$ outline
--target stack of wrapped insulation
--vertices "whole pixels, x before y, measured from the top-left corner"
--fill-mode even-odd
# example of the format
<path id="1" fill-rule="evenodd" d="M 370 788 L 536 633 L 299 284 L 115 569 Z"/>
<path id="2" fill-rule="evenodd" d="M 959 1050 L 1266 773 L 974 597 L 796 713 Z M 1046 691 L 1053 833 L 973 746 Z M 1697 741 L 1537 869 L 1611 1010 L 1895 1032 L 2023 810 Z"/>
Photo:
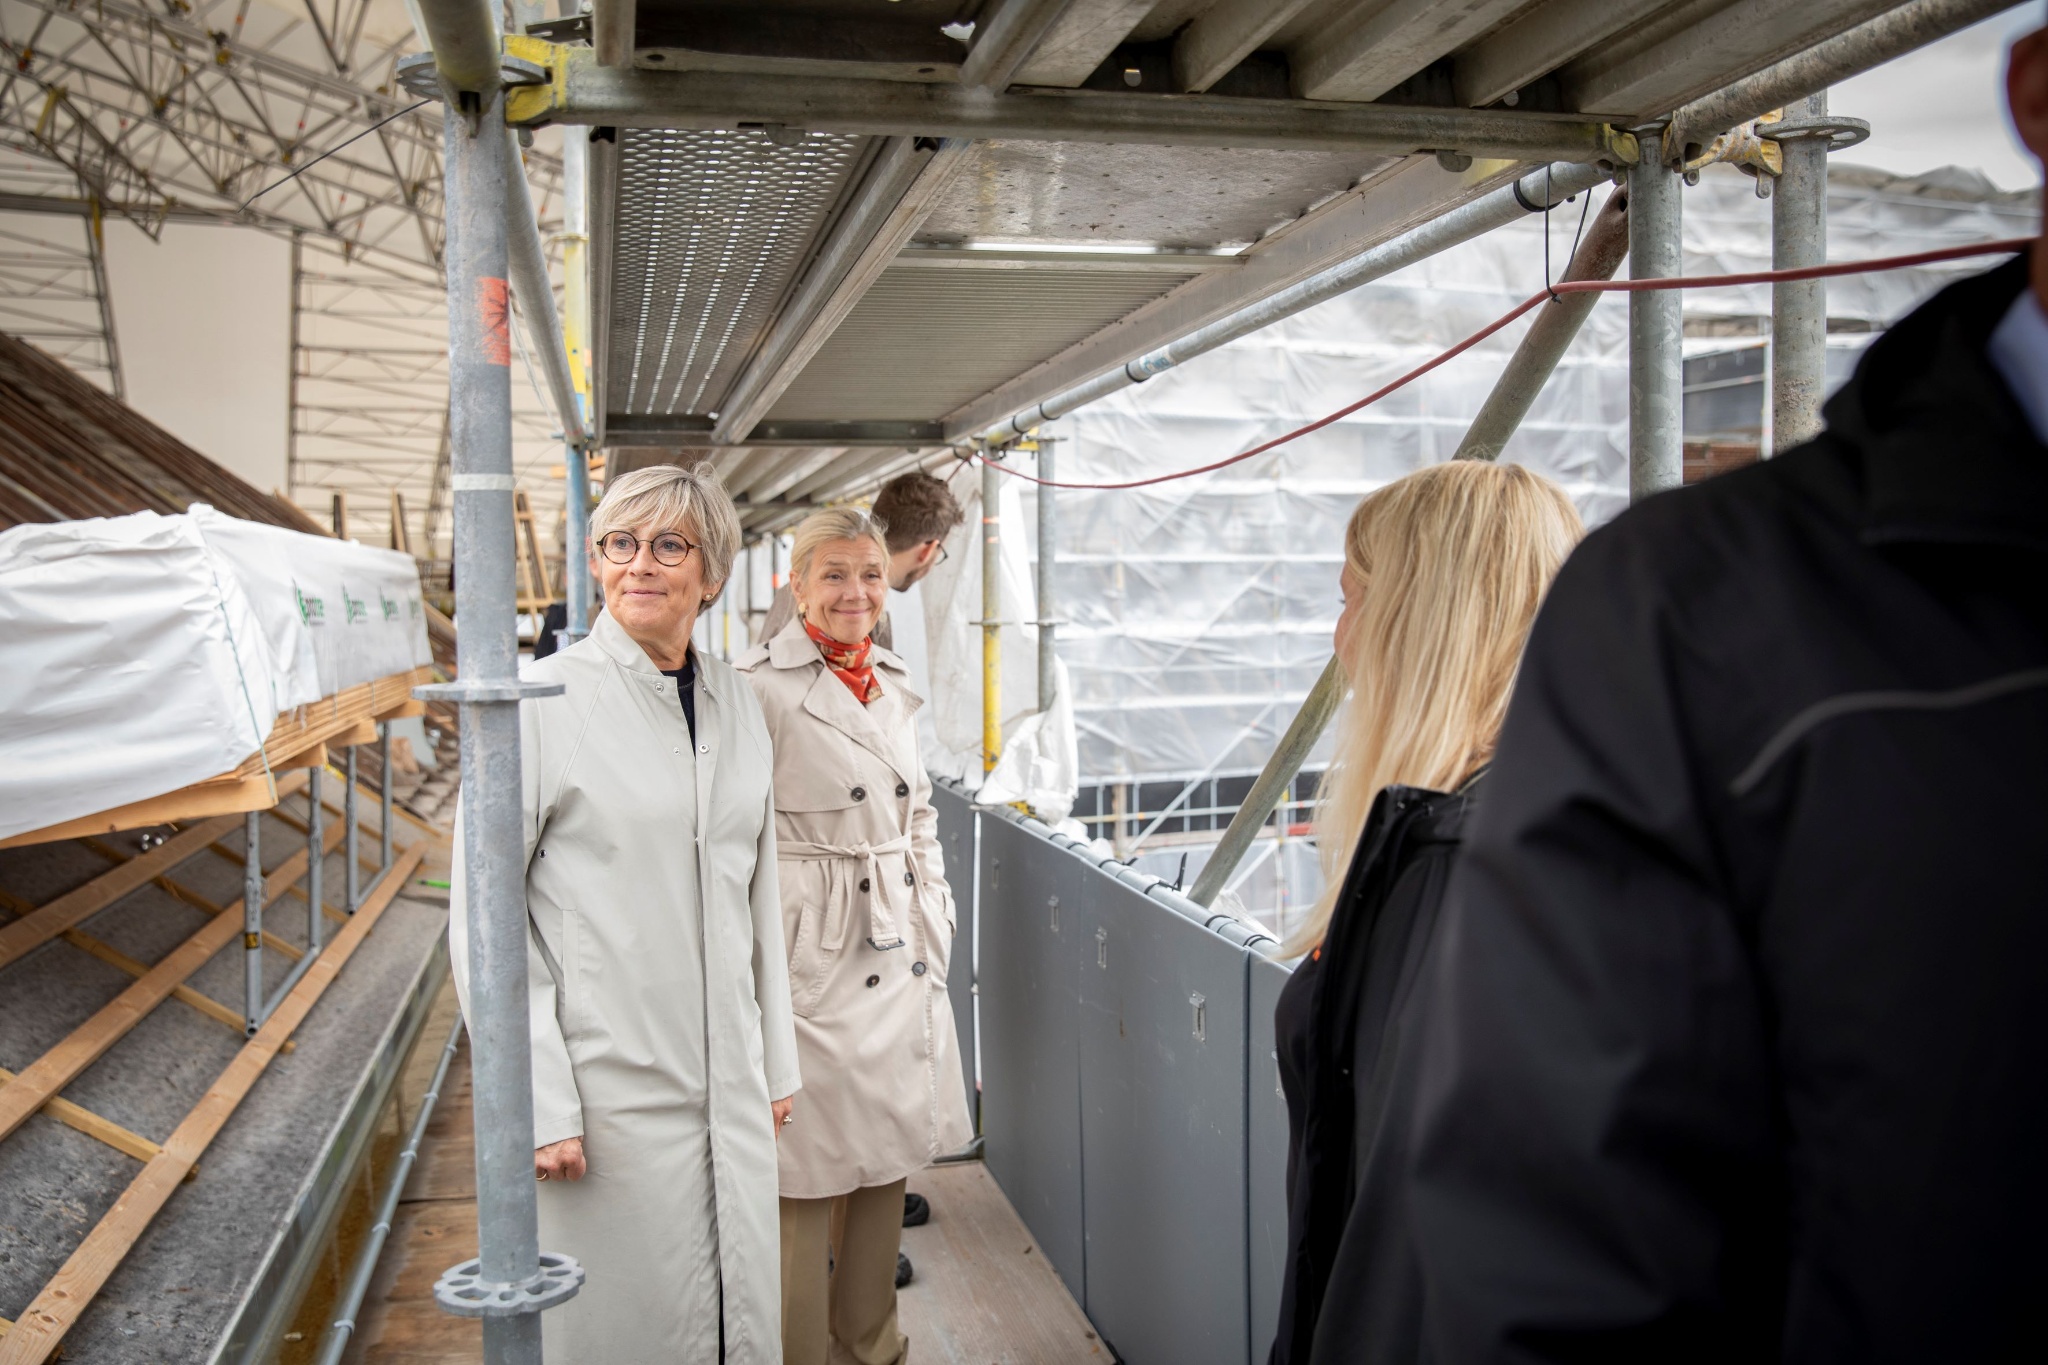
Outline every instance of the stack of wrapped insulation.
<path id="1" fill-rule="evenodd" d="M 428 680 L 431 657 L 417 568 L 411 556 L 222 515 L 203 503 L 178 516 L 153 513 L 17 526 L 0 537 L 0 841 L 108 812 L 107 829 L 162 821 L 119 818 L 121 809 L 197 785 L 216 789 L 194 814 L 258 808 L 275 801 L 272 768 L 315 749 L 325 739 L 404 706 L 414 683 Z"/>

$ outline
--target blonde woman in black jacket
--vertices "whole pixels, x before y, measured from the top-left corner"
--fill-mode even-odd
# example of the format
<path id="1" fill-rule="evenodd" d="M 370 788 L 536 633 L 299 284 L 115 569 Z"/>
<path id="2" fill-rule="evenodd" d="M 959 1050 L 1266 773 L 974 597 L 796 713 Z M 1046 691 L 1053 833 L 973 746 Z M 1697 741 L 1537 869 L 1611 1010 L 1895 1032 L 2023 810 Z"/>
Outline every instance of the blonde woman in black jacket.
<path id="1" fill-rule="evenodd" d="M 1423 1290 L 1404 1200 L 1405 1138 L 1416 1083 L 1414 1032 L 1408 1009 L 1466 819 L 1491 756 L 1528 629 L 1546 587 L 1581 533 L 1580 519 L 1560 489 L 1520 466 L 1460 462 L 1423 469 L 1366 497 L 1348 523 L 1336 652 L 1353 689 L 1338 722 L 1336 760 L 1326 778 L 1317 830 L 1327 890 L 1288 947 L 1303 955 L 1275 1010 L 1278 1056 L 1290 1116 L 1289 1247 L 1273 1365 L 1367 1365 L 1420 1360 Z"/>

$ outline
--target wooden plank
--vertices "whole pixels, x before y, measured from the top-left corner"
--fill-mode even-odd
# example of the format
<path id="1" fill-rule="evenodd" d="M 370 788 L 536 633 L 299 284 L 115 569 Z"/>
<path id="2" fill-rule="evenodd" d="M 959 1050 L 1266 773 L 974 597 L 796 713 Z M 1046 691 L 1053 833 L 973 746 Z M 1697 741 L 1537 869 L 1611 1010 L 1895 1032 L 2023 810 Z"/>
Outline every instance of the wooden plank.
<path id="1" fill-rule="evenodd" d="M 280 713 L 262 749 L 249 757 L 230 774 L 241 778 L 261 774 L 267 755 L 274 770 L 281 755 L 299 751 L 351 727 L 357 721 L 401 711 L 412 700 L 411 691 L 414 686 L 433 681 L 433 668 L 424 666 L 359 685 L 285 713 Z"/>
<path id="2" fill-rule="evenodd" d="M 451 838 L 450 832 L 435 826 L 406 810 L 394 801 L 393 814 L 438 841 L 445 843 Z M 380 808 L 381 796 L 376 790 L 358 781 L 357 788 L 360 799 Z M 343 809 L 342 804 L 327 795 L 323 785 L 322 805 L 331 812 L 340 813 Z M 346 784 L 346 775 L 330 767 L 327 775 Z M 377 829 L 365 820 L 359 822 L 364 831 L 375 836 Z"/>
<path id="3" fill-rule="evenodd" d="M 379 721 L 387 721 L 417 717 L 424 717 L 426 713 L 426 704 L 422 701 L 413 699 L 379 713 L 374 718 Z"/>
<path id="4" fill-rule="evenodd" d="M 915 1344 L 912 1352 L 923 1365 L 1083 1365 L 1105 1365 L 1112 1357 L 985 1167 L 978 1162 L 932 1167 L 913 1176 L 910 1185 L 929 1199 L 933 1212 L 929 1224 L 903 1232 L 903 1249 L 913 1262 L 917 1278 L 898 1295 L 899 1327 Z"/>
<path id="5" fill-rule="evenodd" d="M 0 968 L 63 932 L 196 853 L 240 822 L 237 818 L 222 817 L 181 832 L 157 848 L 115 868 L 16 921 L 0 929 Z"/>
<path id="6" fill-rule="evenodd" d="M 447 1314 L 434 1300 L 432 1286 L 447 1266 L 477 1254 L 477 1224 L 469 1052 L 466 1042 L 451 1066 L 421 1145 L 419 1160 L 406 1187 L 369 1292 L 358 1312 L 352 1357 L 363 1365 L 470 1365 L 482 1359 L 480 1322 Z"/>
<path id="7" fill-rule="evenodd" d="M 408 1201 L 400 1204 L 369 1295 L 359 1312 L 352 1356 L 363 1365 L 472 1365 L 483 1360 L 481 1320 L 450 1315 L 433 1299 L 432 1286 L 447 1267 L 478 1254 L 477 1213 L 474 1201 Z"/>
<path id="8" fill-rule="evenodd" d="M 216 842 L 208 848 L 224 860 L 239 866 L 246 866 L 246 860 L 241 854 Z M 306 824 L 287 815 L 281 809 L 271 812 L 272 817 L 303 834 L 308 830 Z M 303 954 L 299 950 L 281 941 L 274 941 L 266 931 L 265 943 L 295 959 Z M 303 902 L 309 898 L 305 887 L 295 883 L 285 888 L 284 894 Z M 326 917 L 336 922 L 344 922 L 351 917 L 331 904 L 324 904 Z M 338 841 L 331 833 L 333 826 L 323 828 L 323 840 L 327 840 L 330 851 Z M 359 858 L 359 862 L 364 867 L 374 869 L 375 863 Z"/>
<path id="9" fill-rule="evenodd" d="M 242 933 L 242 900 L 237 900 L 154 966 L 146 974 L 34 1062 L 14 1080 L 0 1087 L 0 1138 L 4 1138 L 122 1038 L 184 980 Z M 264 879 L 266 906 L 305 870 L 308 851 L 303 847 Z M 342 833 L 338 827 L 327 836 L 326 846 L 330 851 Z"/>
<path id="10" fill-rule="evenodd" d="M 259 777 L 226 783 L 199 784 L 167 794 L 0 839 L 0 848 L 46 843 L 91 834 L 100 834 L 217 816 L 229 816 L 268 808 L 273 802 L 270 780 Z"/>
<path id="11" fill-rule="evenodd" d="M 21 1315 L 0 1346 L 0 1365 L 40 1365 L 50 1359 L 65 1335 L 187 1175 L 278 1052 L 281 1043 L 296 1029 L 372 928 L 425 851 L 416 846 L 400 857 L 394 870 L 398 875 L 386 880 L 240 1052 L 165 1143 Z"/>
<path id="12" fill-rule="evenodd" d="M 139 978 L 148 973 L 148 966 L 121 953 L 109 945 L 78 930 L 68 930 L 60 936 L 62 940 L 135 978 Z M 245 1026 L 243 1015 L 183 984 L 173 989 L 172 997 L 208 1016 L 226 1024 L 240 1034 Z M 0 906 L 17 914 L 33 910 L 32 905 L 0 889 Z M 11 1078 L 14 1073 L 8 1072 L 0 1078 L 0 1084 Z M 222 913 L 221 907 L 212 907 L 211 913 Z M 81 840 L 90 846 L 98 841 Z M 105 853 L 103 845 L 93 851 Z"/>
<path id="13" fill-rule="evenodd" d="M 167 876 L 152 877 L 152 883 L 175 898 L 207 914 L 217 916 L 228 909 Z M 295 962 L 303 956 L 303 950 L 265 930 L 262 935 L 263 944 Z M 80 838 L 77 842 L 99 855 L 117 863 L 129 856 L 95 839 Z M 244 865 L 244 859 L 216 842 L 208 846 L 209 850 L 225 853 L 237 866 Z M 245 1026 L 240 1012 L 229 1010 L 230 1020 L 239 1031 Z M 65 938 L 89 952 L 95 950 L 76 940 L 72 931 L 67 931 Z M 295 884 L 285 889 L 304 900 L 304 892 Z M 117 967 L 122 964 L 104 958 Z"/>
<path id="14" fill-rule="evenodd" d="M 129 1129 L 62 1098 L 53 1098 L 44 1105 L 42 1111 L 46 1115 L 135 1158 L 147 1162 L 163 1152 L 161 1147 Z M 12 1081 L 15 1073 L 0 1067 L 0 1084 Z"/>
<path id="15" fill-rule="evenodd" d="M 376 743 L 379 737 L 376 719 L 367 717 L 352 722 L 345 728 L 325 738 L 324 743 L 331 748 L 342 748 Z"/>
<path id="16" fill-rule="evenodd" d="M 278 760 L 273 766 L 274 771 L 321 768 L 325 768 L 329 759 L 326 743 L 323 741 Z"/>

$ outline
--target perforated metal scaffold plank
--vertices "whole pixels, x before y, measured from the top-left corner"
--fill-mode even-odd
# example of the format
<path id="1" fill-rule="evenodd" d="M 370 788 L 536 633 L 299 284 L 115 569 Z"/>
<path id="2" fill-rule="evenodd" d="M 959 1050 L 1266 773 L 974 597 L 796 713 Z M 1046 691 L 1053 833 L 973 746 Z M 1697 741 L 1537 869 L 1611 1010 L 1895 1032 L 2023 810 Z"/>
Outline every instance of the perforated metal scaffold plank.
<path id="1" fill-rule="evenodd" d="M 612 221 L 600 227 L 611 235 L 608 345 L 604 383 L 608 413 L 635 416 L 705 416 L 712 415 L 757 345 L 813 251 L 867 149 L 867 138 L 812 133 L 787 146 L 762 130 L 712 131 L 621 129 Z"/>

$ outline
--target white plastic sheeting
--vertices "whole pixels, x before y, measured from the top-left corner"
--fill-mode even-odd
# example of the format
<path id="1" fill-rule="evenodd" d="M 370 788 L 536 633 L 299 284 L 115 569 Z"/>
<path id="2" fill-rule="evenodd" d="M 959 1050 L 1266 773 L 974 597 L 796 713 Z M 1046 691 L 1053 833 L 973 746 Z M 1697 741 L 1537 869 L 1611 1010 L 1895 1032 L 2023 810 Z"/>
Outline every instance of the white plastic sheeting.
<path id="1" fill-rule="evenodd" d="M 0 838 L 160 795 L 232 770 L 261 747 L 279 713 L 354 685 L 431 662 L 416 568 L 410 556 L 241 521 L 200 505 L 182 516 L 137 515 L 18 526 L 0 536 Z"/>
<path id="2" fill-rule="evenodd" d="M 411 555 L 229 517 L 201 503 L 188 514 L 197 522 L 207 542 L 234 565 L 260 615 L 283 690 L 279 711 L 431 662 L 417 567 Z"/>
<path id="3" fill-rule="evenodd" d="M 1025 802 L 1039 817 L 1053 823 L 1066 817 L 1074 805 L 1078 783 L 1078 761 L 1069 676 L 1062 662 L 1057 672 L 1055 705 L 1043 713 L 1038 710 L 1036 599 L 1019 489 L 1015 480 L 1006 480 L 999 503 L 1003 604 L 999 637 L 1004 747 L 996 768 L 983 774 L 982 627 L 982 507 L 978 467 L 961 465 L 949 481 L 967 516 L 946 542 L 946 556 L 917 587 L 924 612 L 924 673 L 931 693 L 920 735 L 928 769 L 963 782 L 985 803 Z"/>
<path id="4" fill-rule="evenodd" d="M 1344 522 L 1361 496 L 1397 476 L 1450 457 L 1527 324 L 1518 324 L 1382 402 L 1269 454 L 1210 475 L 1134 491 L 1060 491 L 1058 597 L 1070 624 L 1060 631 L 1060 652 L 1070 672 L 1082 781 L 1191 778 L 1258 770 L 1329 656 Z M 1062 478 L 1106 482 L 1171 472 L 1231 455 L 1357 399 L 1461 339 L 1543 286 L 1545 222 L 1533 215 L 1087 407 L 1060 421 Z M 1627 303 L 1605 296 L 1503 455 L 1558 480 L 1593 525 L 1626 506 Z M 1872 257 L 2033 232 L 2036 214 L 2023 195 L 2000 195 L 1965 171 L 1908 181 L 1839 167 L 1830 192 L 1830 258 Z M 1770 207 L 1738 173 L 1711 171 L 1684 195 L 1687 274 L 1768 268 Z M 1829 281 L 1830 314 L 1838 328 L 1881 328 L 1947 282 L 1996 262 L 1968 263 Z M 1687 292 L 1688 353 L 1768 331 L 1769 289 Z M 1549 215 L 1551 271 L 1568 259 L 1584 198 Z M 1006 538 L 1034 524 L 1027 513 L 1006 522 Z"/>

